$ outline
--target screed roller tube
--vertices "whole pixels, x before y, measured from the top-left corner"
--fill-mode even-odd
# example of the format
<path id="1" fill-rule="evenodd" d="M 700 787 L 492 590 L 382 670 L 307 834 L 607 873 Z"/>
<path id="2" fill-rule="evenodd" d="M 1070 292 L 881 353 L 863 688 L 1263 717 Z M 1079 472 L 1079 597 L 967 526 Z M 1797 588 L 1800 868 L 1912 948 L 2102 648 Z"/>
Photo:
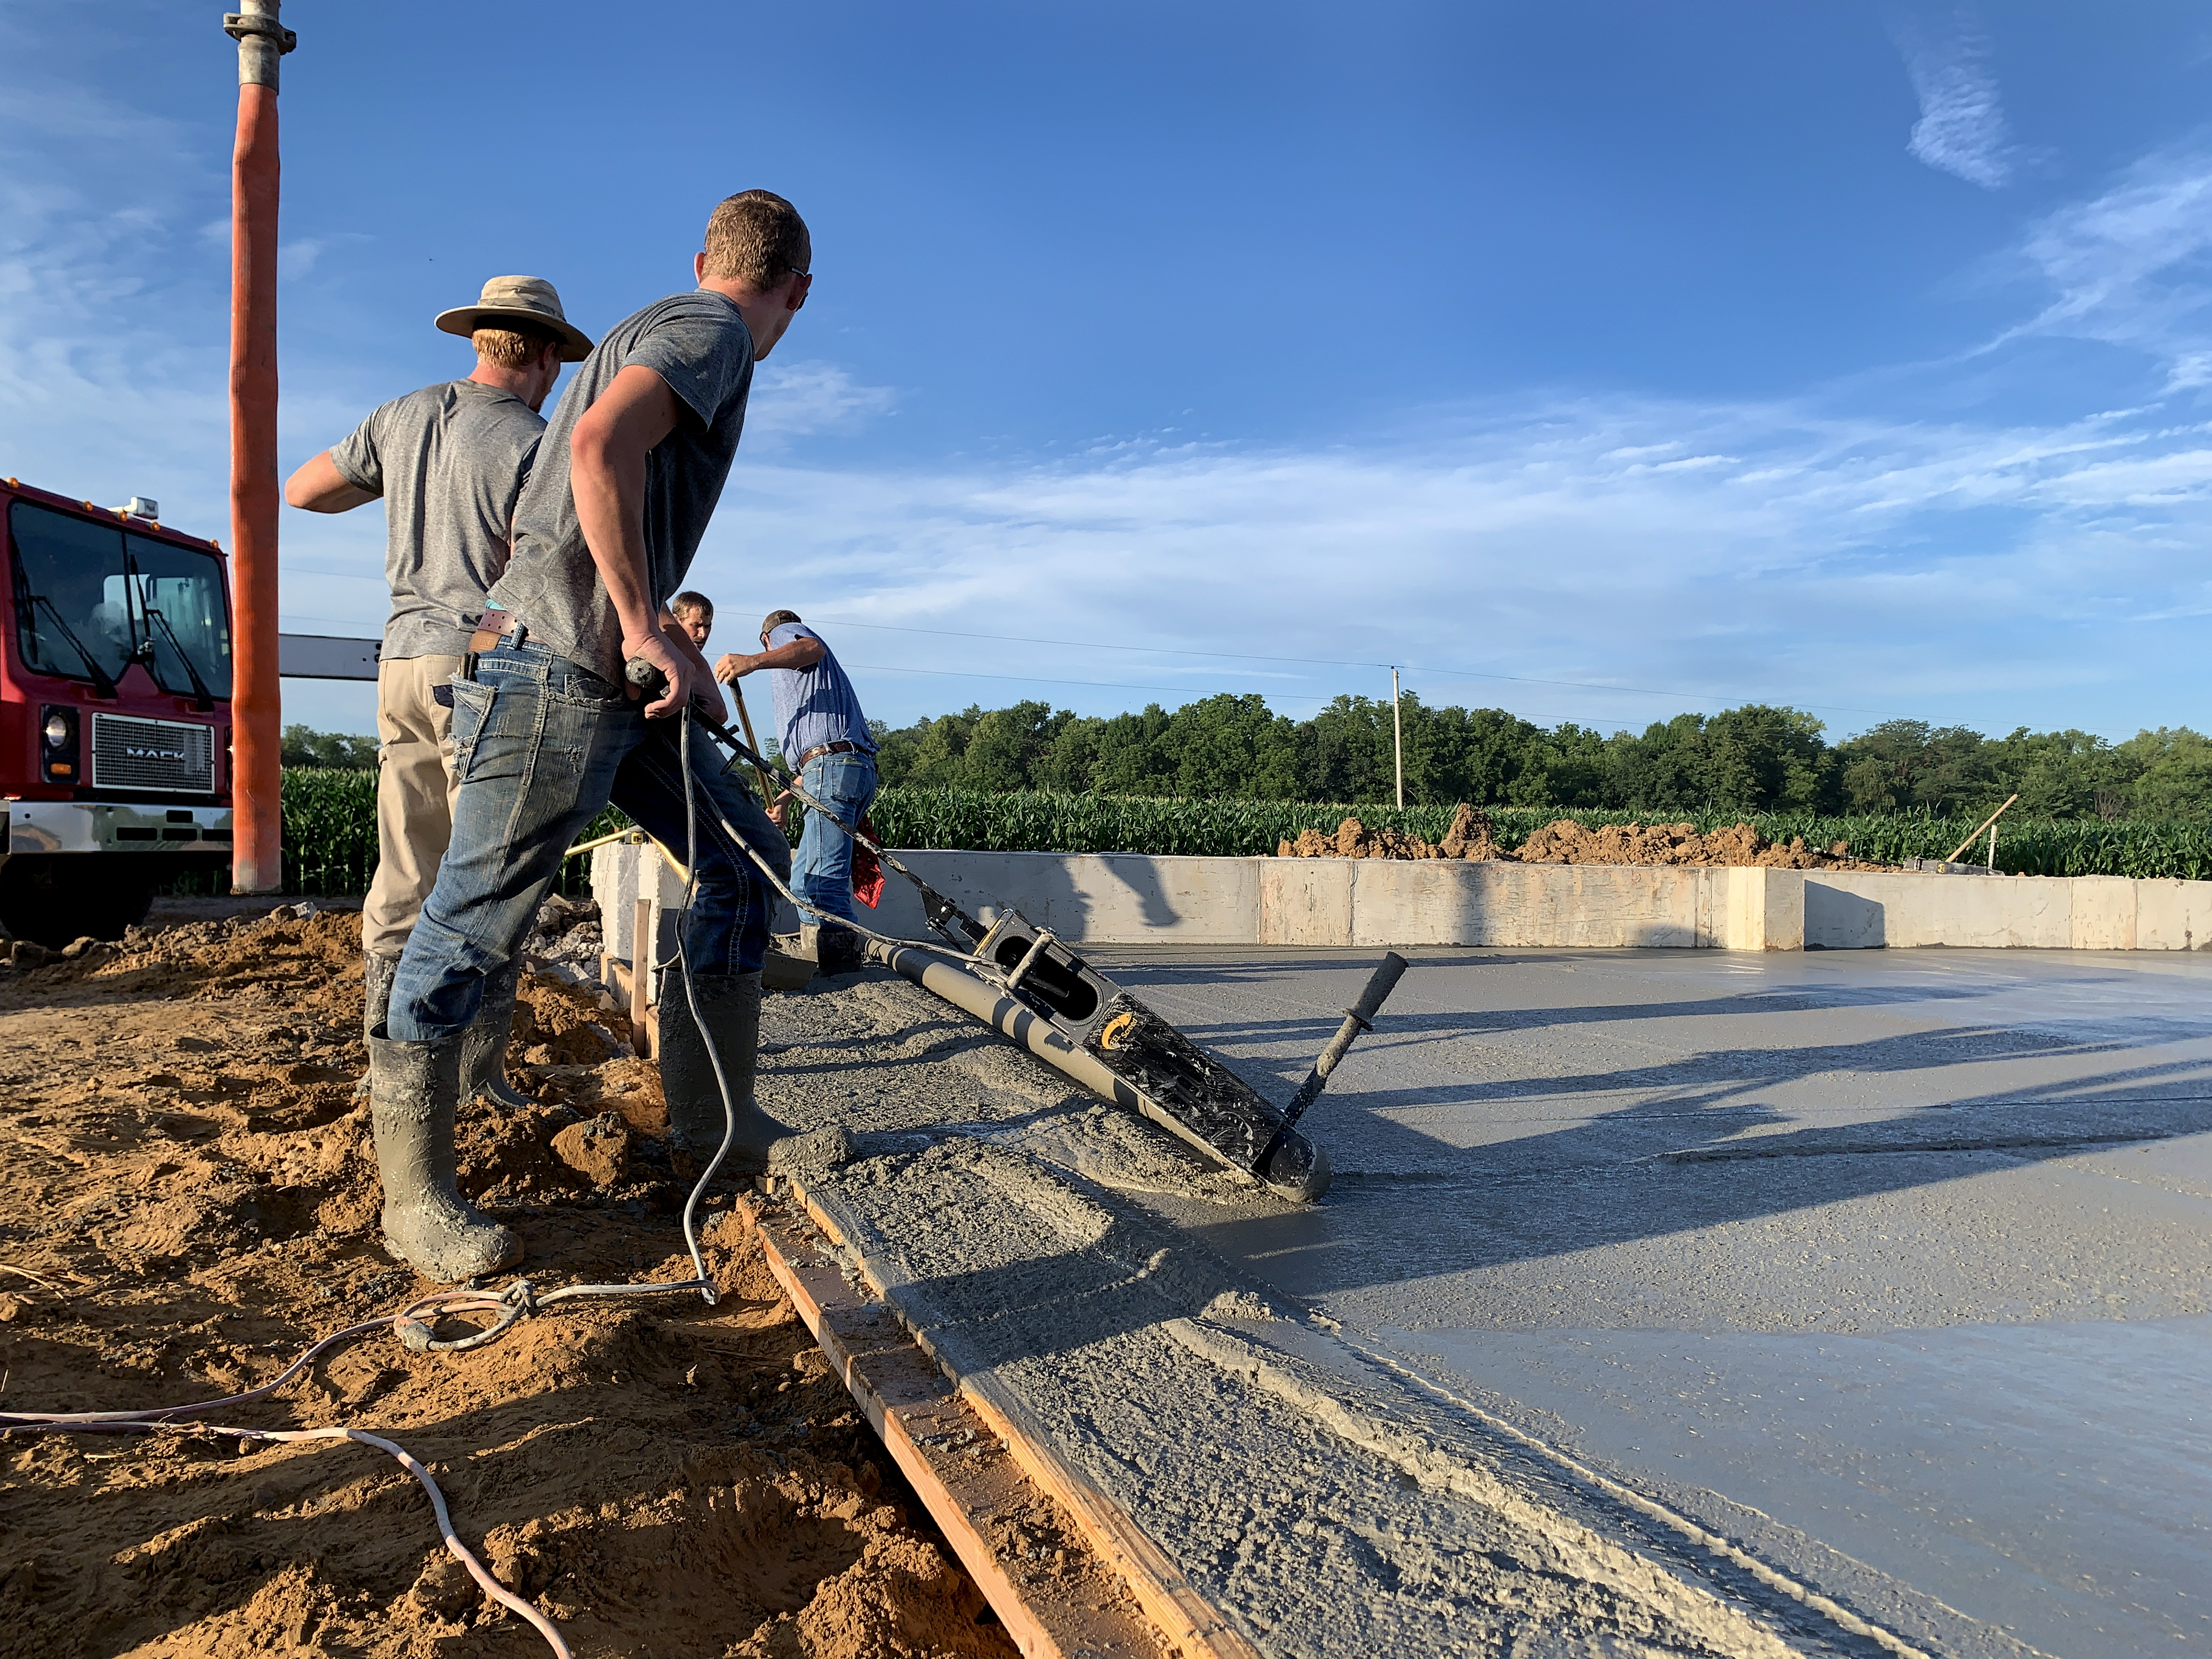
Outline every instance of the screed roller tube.
<path id="1" fill-rule="evenodd" d="M 1215 1164 L 1228 1163 L 1221 1151 L 1070 1040 L 1048 1020 L 993 985 L 910 945 L 877 941 L 868 946 L 869 956 L 994 1028 L 1100 1097 L 1133 1110 L 1189 1144 Z M 1326 1154 L 1293 1128 L 1279 1130 L 1253 1174 L 1279 1194 L 1297 1202 L 1315 1202 L 1327 1192 L 1334 1172 Z"/>

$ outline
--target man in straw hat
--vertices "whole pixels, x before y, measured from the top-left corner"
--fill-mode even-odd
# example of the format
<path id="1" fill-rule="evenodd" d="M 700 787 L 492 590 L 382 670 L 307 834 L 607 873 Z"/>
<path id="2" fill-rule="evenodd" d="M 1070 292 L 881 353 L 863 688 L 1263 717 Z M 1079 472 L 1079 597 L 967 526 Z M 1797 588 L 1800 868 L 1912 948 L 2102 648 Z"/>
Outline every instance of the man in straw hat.
<path id="1" fill-rule="evenodd" d="M 669 611 L 716 506 L 739 441 L 755 362 L 769 355 L 805 300 L 811 283 L 808 228 L 788 201 L 756 189 L 717 205 L 693 264 L 696 288 L 657 301 L 608 329 L 565 389 L 516 507 L 514 550 L 453 688 L 455 746 L 463 758 L 451 841 L 396 973 L 385 1027 L 368 1037 L 374 1119 L 427 1122 L 442 1132 L 434 1182 L 385 1165 L 386 1244 L 424 1274 L 450 1283 L 517 1260 L 521 1239 L 457 1196 L 451 1136 L 461 1045 L 495 975 L 511 961 L 576 834 L 611 801 L 691 867 L 680 964 L 662 971 L 659 1056 L 673 1146 L 686 1160 L 710 1158 L 724 1139 L 724 1083 L 736 1130 L 727 1175 L 766 1170 L 774 1143 L 791 1133 L 754 1102 L 753 1080 L 773 890 L 754 865 L 754 853 L 782 880 L 790 869 L 787 842 L 703 736 L 690 744 L 688 789 L 680 716 L 695 698 L 720 718 L 726 710 L 706 660 Z M 665 684 L 643 695 L 625 668 L 642 658 Z M 641 940 L 637 969 L 651 967 L 654 943 Z"/>
<path id="2" fill-rule="evenodd" d="M 564 362 L 583 360 L 593 343 L 567 321 L 554 285 L 533 276 L 501 276 L 484 283 L 478 303 L 440 313 L 435 326 L 472 341 L 477 362 L 467 379 L 439 382 L 380 405 L 343 442 L 306 462 L 286 483 L 286 498 L 294 507 L 337 514 L 382 497 L 387 515 L 386 572 L 392 600 L 378 664 L 378 721 L 381 743 L 378 795 L 379 865 L 364 908 L 365 1030 L 374 1030 L 383 1019 L 392 975 L 450 838 L 452 802 L 458 785 L 451 736 L 452 678 L 462 666 L 468 640 L 508 558 L 513 514 L 546 422 L 538 413 Z M 488 994 L 470 1047 L 468 1093 L 506 1091 L 501 1063 L 516 988 L 511 971 Z"/>

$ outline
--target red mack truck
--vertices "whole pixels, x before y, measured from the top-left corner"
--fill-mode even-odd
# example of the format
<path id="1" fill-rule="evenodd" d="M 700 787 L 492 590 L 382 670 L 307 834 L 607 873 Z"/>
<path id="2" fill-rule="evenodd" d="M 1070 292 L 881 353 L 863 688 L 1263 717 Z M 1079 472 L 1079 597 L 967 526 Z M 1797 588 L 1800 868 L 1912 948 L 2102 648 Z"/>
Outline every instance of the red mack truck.
<path id="1" fill-rule="evenodd" d="M 15 937 L 58 948 L 82 936 L 112 939 L 146 916 L 155 886 L 187 870 L 228 871 L 232 841 L 230 727 L 232 632 L 227 561 L 219 546 L 161 525 L 156 503 L 142 498 L 110 510 L 7 479 L 0 482 L 0 544 L 9 572 L 0 647 L 0 788 L 8 809 L 0 837 L 0 926 Z"/>

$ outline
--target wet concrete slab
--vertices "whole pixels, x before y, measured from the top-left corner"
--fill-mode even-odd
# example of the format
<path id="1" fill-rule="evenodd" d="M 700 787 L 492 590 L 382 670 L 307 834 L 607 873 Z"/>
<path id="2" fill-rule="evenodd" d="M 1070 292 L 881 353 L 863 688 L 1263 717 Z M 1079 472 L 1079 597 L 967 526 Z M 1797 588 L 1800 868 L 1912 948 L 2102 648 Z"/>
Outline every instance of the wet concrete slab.
<path id="1" fill-rule="evenodd" d="M 1347 1340 L 1455 1407 L 1539 1439 L 1861 1606 L 1906 1593 L 2050 1654 L 2212 1653 L 2212 960 L 2184 954 L 1924 951 L 1782 953 L 1425 951 L 1308 1121 L 1340 1173 L 1322 1206 L 1225 1209 L 1164 1189 L 1131 1195 L 1163 1220 L 1342 1327 Z M 1286 1097 L 1372 967 L 1373 952 L 1102 949 L 1100 965 L 1277 1098 Z"/>

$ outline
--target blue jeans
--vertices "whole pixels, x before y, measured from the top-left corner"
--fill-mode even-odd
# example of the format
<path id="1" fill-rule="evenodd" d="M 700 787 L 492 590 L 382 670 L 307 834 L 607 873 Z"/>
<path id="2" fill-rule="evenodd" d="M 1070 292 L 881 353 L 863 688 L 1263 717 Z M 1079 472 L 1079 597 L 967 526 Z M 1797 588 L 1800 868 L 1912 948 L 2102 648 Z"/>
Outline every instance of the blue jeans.
<path id="1" fill-rule="evenodd" d="M 791 886 L 795 896 L 836 916 L 858 920 L 852 891 L 852 842 L 842 829 L 818 813 L 806 810 Z M 803 768 L 799 781 L 808 792 L 833 809 L 844 823 L 856 828 L 878 792 L 878 777 L 872 757 L 858 752 L 818 757 Z M 816 920 L 802 912 L 801 923 Z"/>
<path id="2" fill-rule="evenodd" d="M 686 855 L 686 817 L 678 718 L 648 720 L 621 686 L 528 641 L 482 654 L 474 681 L 453 680 L 454 766 L 460 779 L 449 845 L 400 961 L 392 988 L 386 1034 L 403 1042 L 443 1040 L 464 1030 L 479 1009 L 484 976 L 507 963 L 520 946 L 573 840 L 611 800 L 680 860 Z M 691 969 L 702 974 L 741 974 L 763 967 L 774 893 L 717 818 L 725 818 L 783 878 L 790 867 L 788 844 L 750 792 L 721 771 L 722 754 L 703 731 L 693 731 L 691 769 L 697 802 L 696 890 L 683 941 Z"/>

